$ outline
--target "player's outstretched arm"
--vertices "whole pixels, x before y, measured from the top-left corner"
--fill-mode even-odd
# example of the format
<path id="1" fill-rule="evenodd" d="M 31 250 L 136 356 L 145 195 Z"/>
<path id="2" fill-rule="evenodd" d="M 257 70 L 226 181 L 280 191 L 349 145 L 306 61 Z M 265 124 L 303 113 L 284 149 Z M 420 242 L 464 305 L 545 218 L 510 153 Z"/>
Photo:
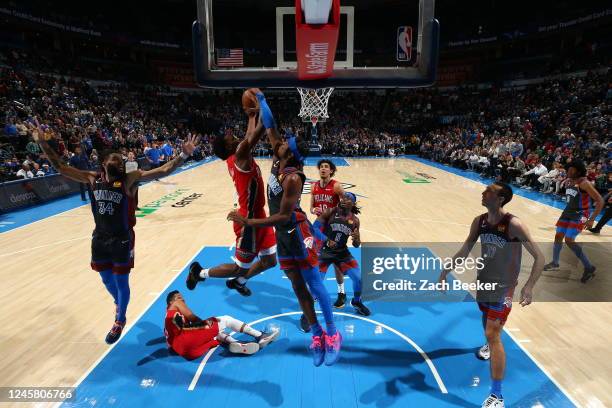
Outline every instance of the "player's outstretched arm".
<path id="1" fill-rule="evenodd" d="M 261 227 L 268 226 L 281 225 L 288 222 L 291 218 L 292 213 L 298 202 L 302 191 L 302 181 L 299 175 L 295 174 L 290 174 L 283 182 L 284 192 L 281 201 L 279 212 L 266 218 L 247 218 L 243 216 L 236 210 L 229 213 L 227 219 L 231 221 L 239 223 L 245 226 Z"/>
<path id="2" fill-rule="evenodd" d="M 352 243 L 355 248 L 357 248 L 361 245 L 360 234 L 360 229 L 359 231 L 360 225 L 360 221 L 358 217 L 355 216 L 353 217 L 354 221 L 354 226 L 352 234 L 351 232 Z"/>
<path id="3" fill-rule="evenodd" d="M 158 168 L 146 171 L 140 170 L 135 171 L 128 174 L 128 187 L 138 182 L 152 180 L 169 175 L 187 160 L 188 157 L 192 155 L 199 140 L 199 137 L 189 134 L 182 146 L 182 153 L 174 159 L 161 166 Z"/>
<path id="4" fill-rule="evenodd" d="M 605 203 L 602 197 L 592 184 L 587 180 L 580 183 L 580 188 L 587 192 L 594 202 L 595 204 L 595 209 L 588 220 L 586 221 L 585 226 L 586 229 L 592 228 L 595 220 L 602 210 L 605 204 Z"/>
<path id="5" fill-rule="evenodd" d="M 277 147 L 282 143 L 282 139 L 277 129 L 277 126 L 271 110 L 262 92 L 258 92 L 256 96 L 259 102 L 260 110 L 260 114 L 263 125 L 266 130 L 266 133 L 273 152 L 276 152 Z"/>
<path id="6" fill-rule="evenodd" d="M 236 153 L 236 158 L 241 161 L 250 159 L 252 150 L 257 144 L 264 133 L 265 129 L 259 115 L 249 116 L 247 130 L 245 138 L 241 141 L 237 148 Z M 242 164 L 240 167 L 243 168 Z"/>
<path id="7" fill-rule="evenodd" d="M 509 227 L 509 233 L 511 237 L 516 237 L 534 258 L 530 276 L 521 291 L 520 304 L 523 306 L 529 305 L 532 301 L 532 296 L 533 288 L 540 277 L 544 267 L 545 262 L 545 258 L 538 245 L 533 240 L 528 230 L 517 217 L 513 217 L 510 222 Z"/>
<path id="8" fill-rule="evenodd" d="M 30 129 L 31 135 L 35 142 L 37 142 L 55 169 L 63 176 L 78 182 L 90 184 L 94 182 L 96 176 L 95 172 L 80 170 L 65 164 L 52 147 L 47 142 L 44 137 L 45 134 L 39 124 L 36 121 L 36 127 L 30 125 Z M 53 132 L 47 132 L 46 135 L 52 138 L 54 137 Z"/>

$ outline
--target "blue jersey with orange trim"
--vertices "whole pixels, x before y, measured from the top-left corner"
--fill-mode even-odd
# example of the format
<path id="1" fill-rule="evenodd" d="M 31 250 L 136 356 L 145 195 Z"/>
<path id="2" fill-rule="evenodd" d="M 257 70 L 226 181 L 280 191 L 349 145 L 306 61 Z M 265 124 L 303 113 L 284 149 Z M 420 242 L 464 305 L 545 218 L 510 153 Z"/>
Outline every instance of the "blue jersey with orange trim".
<path id="1" fill-rule="evenodd" d="M 592 200 L 589 194 L 581 189 L 580 184 L 587 179 L 585 178 L 579 178 L 572 183 L 571 185 L 566 187 L 565 193 L 567 204 L 566 208 L 563 211 L 560 218 L 573 221 L 580 221 L 588 219 L 590 215 L 590 211 L 592 204 Z"/>

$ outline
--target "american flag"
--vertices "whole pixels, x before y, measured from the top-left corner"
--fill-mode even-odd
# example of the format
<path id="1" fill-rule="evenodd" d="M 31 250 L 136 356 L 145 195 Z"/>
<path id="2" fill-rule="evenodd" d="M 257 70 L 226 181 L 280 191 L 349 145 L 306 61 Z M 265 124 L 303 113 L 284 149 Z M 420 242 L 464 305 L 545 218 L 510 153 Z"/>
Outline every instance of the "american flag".
<path id="1" fill-rule="evenodd" d="M 217 49 L 217 66 L 224 67 L 243 67 L 244 65 L 243 52 L 242 48 L 229 49 L 225 48 Z"/>

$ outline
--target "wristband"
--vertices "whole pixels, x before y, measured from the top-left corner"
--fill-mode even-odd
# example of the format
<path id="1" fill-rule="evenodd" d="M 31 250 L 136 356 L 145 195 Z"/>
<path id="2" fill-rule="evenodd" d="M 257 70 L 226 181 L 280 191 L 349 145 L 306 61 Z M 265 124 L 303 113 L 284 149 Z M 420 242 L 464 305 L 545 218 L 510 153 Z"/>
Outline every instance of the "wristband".
<path id="1" fill-rule="evenodd" d="M 184 160 L 187 160 L 189 157 L 189 155 L 188 155 L 183 152 L 180 153 L 180 158 Z"/>

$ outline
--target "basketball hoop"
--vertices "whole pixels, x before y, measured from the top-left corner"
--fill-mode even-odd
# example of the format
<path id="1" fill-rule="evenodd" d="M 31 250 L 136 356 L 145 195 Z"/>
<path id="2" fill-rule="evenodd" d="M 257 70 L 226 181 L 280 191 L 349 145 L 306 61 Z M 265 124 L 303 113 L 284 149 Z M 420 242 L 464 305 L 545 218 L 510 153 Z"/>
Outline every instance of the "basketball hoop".
<path id="1" fill-rule="evenodd" d="M 297 88 L 301 98 L 301 107 L 298 116 L 301 117 L 304 122 L 310 121 L 314 128 L 318 122 L 324 122 L 329 118 L 328 113 L 328 104 L 330 96 L 334 89 L 335 88 L 322 88 L 318 89 L 302 88 Z"/>

